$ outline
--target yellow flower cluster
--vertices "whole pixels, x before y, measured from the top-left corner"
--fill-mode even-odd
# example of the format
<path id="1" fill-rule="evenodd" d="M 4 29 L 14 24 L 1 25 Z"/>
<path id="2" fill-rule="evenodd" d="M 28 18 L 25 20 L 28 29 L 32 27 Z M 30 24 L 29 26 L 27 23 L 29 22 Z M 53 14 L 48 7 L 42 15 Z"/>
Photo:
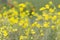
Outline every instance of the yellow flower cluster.
<path id="1" fill-rule="evenodd" d="M 31 37 L 33 37 L 33 40 L 34 40 L 35 35 L 36 37 L 44 37 L 46 35 L 46 30 L 49 29 L 55 31 L 57 27 L 60 25 L 60 11 L 58 12 L 56 11 L 57 9 L 55 9 L 55 6 L 53 8 L 51 7 L 53 3 L 51 1 L 43 7 L 40 8 L 39 11 L 41 11 L 43 13 L 40 15 L 40 13 L 34 11 L 36 9 L 32 10 L 33 8 L 29 8 L 29 9 L 27 9 L 28 7 L 26 3 L 21 3 L 21 4 L 18 4 L 18 6 L 17 6 L 18 8 L 17 9 L 14 7 L 6 11 L 6 10 L 3 13 L 0 13 L 0 23 L 1 25 L 0 25 L 0 34 L 3 35 L 3 39 L 4 37 L 7 37 L 7 39 L 9 39 L 8 37 L 10 37 L 11 34 L 10 33 L 12 33 L 12 36 L 15 33 L 18 33 L 14 35 L 20 35 L 18 36 L 19 38 L 18 40 L 28 40 L 31 39 Z M 58 5 L 58 8 L 60 8 L 60 5 Z M 4 7 L 4 9 L 7 9 Z M 30 9 L 32 9 L 30 10 Z M 32 10 L 32 11 L 31 11 Z M 2 19 L 3 19 L 3 20 Z M 38 36 L 39 35 L 39 36 Z M 2 37 L 2 36 L 1 36 Z"/>

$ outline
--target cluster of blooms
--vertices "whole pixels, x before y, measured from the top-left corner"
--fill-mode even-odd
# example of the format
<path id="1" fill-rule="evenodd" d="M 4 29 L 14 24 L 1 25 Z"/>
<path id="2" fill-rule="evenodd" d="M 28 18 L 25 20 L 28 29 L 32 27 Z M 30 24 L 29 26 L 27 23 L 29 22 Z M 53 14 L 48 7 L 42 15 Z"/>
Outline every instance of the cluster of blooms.
<path id="1" fill-rule="evenodd" d="M 8 8 L 4 7 L 2 8 L 4 9 L 3 13 L 0 13 L 0 40 L 41 40 L 39 39 L 44 40 L 49 40 L 50 37 L 50 40 L 54 38 L 54 40 L 55 40 L 54 36 L 56 35 L 56 31 L 57 29 L 60 25 L 59 26 L 60 22 L 60 11 L 57 11 L 57 7 L 53 6 L 53 4 L 51 1 L 47 4 L 43 6 L 45 7 L 41 7 L 41 8 L 37 10 L 41 12 L 41 13 L 36 12 L 34 8 L 30 5 L 29 9 L 28 7 L 29 3 L 24 3 L 16 4 L 18 5 L 8 10 L 5 10 Z M 60 5 L 58 5 L 58 8 L 60 8 Z M 40 14 L 41 14 L 41 15 L 40 16 Z"/>

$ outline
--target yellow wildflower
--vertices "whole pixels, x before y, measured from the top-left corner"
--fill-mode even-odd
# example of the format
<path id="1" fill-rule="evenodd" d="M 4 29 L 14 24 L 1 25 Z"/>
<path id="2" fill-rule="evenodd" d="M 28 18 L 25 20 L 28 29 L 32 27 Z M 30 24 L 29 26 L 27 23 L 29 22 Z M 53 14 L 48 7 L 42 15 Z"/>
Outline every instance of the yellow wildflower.
<path id="1" fill-rule="evenodd" d="M 18 16 L 18 12 L 14 10 L 12 15 L 17 16 Z"/>
<path id="2" fill-rule="evenodd" d="M 6 9 L 6 7 L 3 7 L 3 9 Z"/>
<path id="3" fill-rule="evenodd" d="M 46 9 L 47 8 L 44 7 L 40 8 L 40 11 L 42 11 Z"/>
<path id="4" fill-rule="evenodd" d="M 25 12 L 21 13 L 20 12 L 20 17 L 23 18 L 25 18 L 27 16 Z"/>
<path id="5" fill-rule="evenodd" d="M 7 16 L 7 12 L 5 11 L 4 10 L 3 16 L 6 17 Z"/>
<path id="6" fill-rule="evenodd" d="M 25 28 L 28 27 L 28 23 L 24 23 L 25 24 L 21 27 Z"/>
<path id="7" fill-rule="evenodd" d="M 25 30 L 25 34 L 28 35 L 29 35 L 30 31 L 30 28 L 28 28 Z"/>
<path id="8" fill-rule="evenodd" d="M 40 36 L 44 36 L 44 35 L 43 31 L 41 34 L 40 32 Z"/>
<path id="9" fill-rule="evenodd" d="M 12 16 L 9 20 L 10 23 L 13 24 L 18 23 L 18 19 L 17 19 L 13 17 Z"/>
<path id="10" fill-rule="evenodd" d="M 18 29 L 13 29 L 13 32 L 16 32 L 17 30 Z"/>
<path id="11" fill-rule="evenodd" d="M 0 18 L 2 18 L 2 14 L 0 12 Z"/>
<path id="12" fill-rule="evenodd" d="M 49 15 L 47 14 L 43 14 L 45 20 L 49 20 Z"/>
<path id="13" fill-rule="evenodd" d="M 34 26 L 35 25 L 36 27 L 37 23 L 36 21 L 31 25 Z"/>
<path id="14" fill-rule="evenodd" d="M 33 23 L 32 26 L 33 27 L 36 25 Z"/>
<path id="15" fill-rule="evenodd" d="M 32 12 L 33 17 L 36 13 L 34 12 Z"/>
<path id="16" fill-rule="evenodd" d="M 32 29 L 31 28 L 31 33 L 33 34 L 37 33 Z"/>
<path id="17" fill-rule="evenodd" d="M 22 12 L 24 9 L 25 8 L 20 8 L 20 12 Z"/>
<path id="18" fill-rule="evenodd" d="M 57 16 L 55 15 L 53 16 L 52 17 L 53 22 L 55 20 L 57 20 Z"/>
<path id="19" fill-rule="evenodd" d="M 20 40 L 23 40 L 24 38 L 25 37 L 21 35 L 20 38 Z"/>
<path id="20" fill-rule="evenodd" d="M 46 28 L 50 27 L 49 26 L 49 22 L 46 22 L 42 25 Z"/>
<path id="21" fill-rule="evenodd" d="M 44 16 L 48 13 L 43 12 L 43 15 L 41 16 Z"/>
<path id="22" fill-rule="evenodd" d="M 4 36 L 6 37 L 8 34 L 7 30 L 4 30 L 3 33 Z"/>
<path id="23" fill-rule="evenodd" d="M 40 31 L 41 32 L 43 32 L 42 28 Z"/>
<path id="24" fill-rule="evenodd" d="M 58 8 L 60 8 L 60 4 L 59 3 Z"/>
<path id="25" fill-rule="evenodd" d="M 17 6 L 17 2 L 15 1 L 12 3 Z"/>
<path id="26" fill-rule="evenodd" d="M 56 25 L 60 25 L 60 20 L 57 20 L 56 23 Z"/>
<path id="27" fill-rule="evenodd" d="M 35 25 L 39 28 L 42 26 L 39 24 Z"/>
<path id="28" fill-rule="evenodd" d="M 55 10 L 51 8 L 49 10 L 50 13 L 53 13 Z"/>
<path id="29" fill-rule="evenodd" d="M 19 5 L 19 6 L 25 8 L 26 6 L 26 4 L 22 3 L 20 4 Z"/>
<path id="30" fill-rule="evenodd" d="M 27 39 L 27 36 L 25 36 L 21 35 L 20 38 L 20 40 Z"/>
<path id="31" fill-rule="evenodd" d="M 40 15 L 38 15 L 36 19 L 37 21 L 42 19 L 42 16 Z"/>
<path id="32" fill-rule="evenodd" d="M 53 4 L 51 0 L 49 3 L 51 6 Z"/>
<path id="33" fill-rule="evenodd" d="M 26 10 L 27 15 L 26 13 L 27 17 L 30 13 L 29 12 L 29 10 Z"/>
<path id="34" fill-rule="evenodd" d="M 54 31 L 55 27 L 53 24 L 51 27 Z"/>
<path id="35" fill-rule="evenodd" d="M 22 19 L 19 21 L 19 26 L 23 26 L 21 27 L 26 28 L 27 27 L 29 23 L 28 18 L 24 19 L 26 20 Z"/>
<path id="36" fill-rule="evenodd" d="M 24 24 L 24 20 L 22 18 L 19 22 L 19 24 L 20 26 Z"/>
<path id="37" fill-rule="evenodd" d="M 56 13 L 60 16 L 60 12 Z"/>
<path id="38" fill-rule="evenodd" d="M 32 16 L 31 14 L 30 18 L 34 17 Z"/>
<path id="39" fill-rule="evenodd" d="M 33 37 L 30 38 L 33 39 Z"/>
<path id="40" fill-rule="evenodd" d="M 37 13 L 35 13 L 34 16 L 38 17 L 40 15 Z"/>
<path id="41" fill-rule="evenodd" d="M 45 6 L 46 9 L 49 9 L 49 5 L 47 3 Z"/>
<path id="42" fill-rule="evenodd" d="M 49 20 L 50 16 L 49 14 L 45 13 L 44 12 L 42 16 L 44 16 L 44 20 Z"/>

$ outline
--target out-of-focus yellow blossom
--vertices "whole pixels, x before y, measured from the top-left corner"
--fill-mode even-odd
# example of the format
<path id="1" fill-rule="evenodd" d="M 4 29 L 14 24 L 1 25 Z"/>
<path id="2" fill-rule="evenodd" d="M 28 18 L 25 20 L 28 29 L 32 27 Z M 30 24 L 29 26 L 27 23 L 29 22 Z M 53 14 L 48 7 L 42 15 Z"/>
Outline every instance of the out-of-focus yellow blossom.
<path id="1" fill-rule="evenodd" d="M 0 31 L 0 36 L 2 33 L 0 29 Z"/>
<path id="2" fill-rule="evenodd" d="M 48 4 L 46 4 L 45 7 L 47 9 L 49 9 L 50 5 Z"/>
<path id="3" fill-rule="evenodd" d="M 15 9 L 16 8 L 12 8 L 8 10 L 8 13 L 10 13 L 14 11 Z"/>
<path id="4" fill-rule="evenodd" d="M 8 13 L 12 13 L 14 15 L 18 15 L 18 13 L 15 8 L 13 8 L 9 10 Z"/>
<path id="5" fill-rule="evenodd" d="M 49 3 L 51 6 L 53 4 L 51 0 Z"/>
<path id="6" fill-rule="evenodd" d="M 37 22 L 37 21 L 35 21 L 34 23 L 36 26 Z"/>
<path id="7" fill-rule="evenodd" d="M 50 8 L 49 11 L 51 13 L 53 13 L 55 10 L 56 9 Z"/>
<path id="8" fill-rule="evenodd" d="M 26 10 L 27 15 L 26 13 L 27 17 L 30 13 L 29 12 L 29 10 Z"/>
<path id="9" fill-rule="evenodd" d="M 33 23 L 32 26 L 33 27 L 36 25 Z"/>
<path id="10" fill-rule="evenodd" d="M 38 15 L 36 19 L 37 21 L 42 19 L 42 16 L 40 15 Z"/>
<path id="11" fill-rule="evenodd" d="M 50 23 L 48 22 L 46 22 L 42 25 L 46 28 L 48 28 Z"/>
<path id="12" fill-rule="evenodd" d="M 29 10 L 26 10 L 26 13 L 29 13 Z"/>
<path id="13" fill-rule="evenodd" d="M 29 28 L 25 30 L 25 35 L 27 35 L 28 36 L 30 32 L 30 28 Z"/>
<path id="14" fill-rule="evenodd" d="M 56 23 L 56 25 L 60 25 L 60 20 L 57 20 Z"/>
<path id="15" fill-rule="evenodd" d="M 52 17 L 50 14 L 49 16 L 50 20 Z"/>
<path id="16" fill-rule="evenodd" d="M 49 15 L 46 15 L 45 18 L 45 20 L 49 20 Z"/>
<path id="17" fill-rule="evenodd" d="M 43 31 L 41 34 L 40 32 L 40 36 L 44 36 L 44 35 Z"/>
<path id="18" fill-rule="evenodd" d="M 37 13 L 35 13 L 34 16 L 38 17 L 40 15 Z"/>
<path id="19" fill-rule="evenodd" d="M 8 12 L 8 15 L 14 16 L 17 16 L 18 14 L 18 13 L 15 8 L 11 8 L 13 9 L 8 10 L 7 14 Z"/>
<path id="20" fill-rule="evenodd" d="M 27 39 L 27 36 L 25 36 L 21 35 L 20 38 L 20 40 Z"/>
<path id="21" fill-rule="evenodd" d="M 29 22 L 29 18 L 27 18 L 26 17 L 25 22 Z"/>
<path id="22" fill-rule="evenodd" d="M 7 30 L 5 30 L 4 29 L 3 34 L 5 37 L 9 35 L 8 34 Z"/>
<path id="23" fill-rule="evenodd" d="M 51 29 L 55 30 L 53 29 L 57 28 L 53 25 L 51 27 Z"/>
<path id="24" fill-rule="evenodd" d="M 25 12 L 21 13 L 20 14 L 21 18 L 25 18 L 27 16 Z"/>
<path id="25" fill-rule="evenodd" d="M 54 8 L 55 9 L 56 9 L 55 5 Z M 55 12 L 55 11 L 54 10 L 54 12 Z"/>
<path id="26" fill-rule="evenodd" d="M 22 12 L 24 9 L 25 8 L 20 8 L 20 12 Z"/>
<path id="27" fill-rule="evenodd" d="M 37 25 L 37 22 L 34 22 L 34 24 L 33 22 L 31 26 L 33 27 Z"/>
<path id="28" fill-rule="evenodd" d="M 24 19 L 26 20 L 22 19 L 19 21 L 19 25 L 23 27 L 24 28 L 26 28 L 29 24 L 28 18 Z"/>
<path id="29" fill-rule="evenodd" d="M 3 9 L 6 9 L 6 7 L 3 7 Z"/>
<path id="30" fill-rule="evenodd" d="M 32 16 L 31 14 L 30 18 L 34 17 Z"/>
<path id="31" fill-rule="evenodd" d="M 40 32 L 43 32 L 43 30 L 40 30 Z"/>
<path id="32" fill-rule="evenodd" d="M 25 25 L 24 23 L 22 27 L 24 28 L 28 27 L 28 23 L 25 23 Z"/>
<path id="33" fill-rule="evenodd" d="M 17 11 L 13 11 L 13 15 L 12 13 L 13 16 L 18 16 L 18 12 Z"/>
<path id="34" fill-rule="evenodd" d="M 33 39 L 33 37 L 30 38 Z"/>
<path id="35" fill-rule="evenodd" d="M 42 26 L 39 24 L 35 25 L 39 28 Z"/>
<path id="36" fill-rule="evenodd" d="M 7 27 L 5 26 L 3 26 L 2 25 L 1 30 L 3 30 Z"/>
<path id="37" fill-rule="evenodd" d="M 29 2 L 25 2 L 25 4 L 31 4 Z"/>
<path id="38" fill-rule="evenodd" d="M 13 2 L 13 3 L 16 7 L 18 5 L 16 1 Z"/>
<path id="39" fill-rule="evenodd" d="M 60 12 L 58 12 L 55 10 L 57 8 L 53 5 L 52 1 L 49 2 L 50 3 L 45 5 L 44 7 L 42 7 L 38 10 L 43 11 L 41 13 L 43 13 L 43 14 L 39 14 L 40 12 L 37 11 L 33 8 L 33 6 L 30 4 L 29 3 L 21 3 L 21 4 L 16 3 L 16 2 L 14 3 L 15 6 L 14 7 L 7 10 L 3 10 L 3 9 L 5 9 L 5 7 L 3 7 L 3 9 L 2 9 L 4 12 L 3 12 L 0 14 L 0 24 L 2 24 L 0 25 L 1 27 L 0 27 L 0 34 L 2 34 L 4 39 L 3 40 L 5 39 L 5 40 L 8 39 L 9 40 L 9 38 L 11 34 L 14 34 L 14 35 L 11 36 L 14 36 L 15 35 L 15 33 L 17 34 L 18 37 L 18 33 L 20 36 L 19 36 L 19 40 L 29 40 L 29 37 L 30 39 L 34 40 L 36 35 L 38 37 L 38 39 L 35 40 L 38 40 L 39 39 L 39 36 L 38 35 L 40 35 L 42 37 L 45 35 L 44 33 L 47 32 L 47 34 L 49 34 L 46 30 L 47 28 L 50 29 L 48 31 L 51 31 L 53 29 L 53 30 L 56 29 L 56 26 L 58 27 L 58 26 L 60 26 Z M 60 5 L 58 5 L 58 8 L 60 8 Z M 31 15 L 30 15 L 30 11 L 31 11 Z M 29 6 L 27 7 L 28 4 Z M 7 37 L 6 39 L 4 38 Z M 54 8 L 52 8 L 54 6 Z M 57 12 L 55 13 L 55 11 Z M 1 20 L 3 21 L 1 22 Z M 8 38 L 7 36 L 9 36 Z M 16 8 L 18 8 L 16 9 Z M 29 18 L 29 17 L 31 17 Z M 51 22 L 53 22 L 51 23 Z M 11 25 L 11 24 L 13 24 Z M 4 26 L 4 25 L 6 25 Z M 57 25 L 55 26 L 55 25 Z M 20 29 L 20 28 L 22 28 Z M 36 29 L 38 29 L 36 30 Z M 1 32 L 3 32 L 1 33 Z M 36 33 L 36 32 L 38 32 Z M 10 33 L 12 33 L 10 34 Z M 30 35 L 30 34 L 32 34 Z M 37 34 L 39 34 L 37 35 Z M 0 35 L 2 37 L 1 35 Z M 14 39 L 14 38 L 12 40 Z M 16 5 L 15 4 L 16 4 Z M 52 6 L 51 5 L 52 5 Z M 7 9 L 7 8 L 6 8 Z M 30 8 L 30 9 L 29 9 Z M 47 9 L 48 9 L 48 10 Z M 2 25 L 3 25 L 3 26 Z M 17 33 L 16 33 L 17 32 Z M 52 33 L 52 32 L 51 32 Z M 9 34 L 9 35 L 8 34 Z M 16 40 L 17 40 L 17 39 Z"/>
<path id="40" fill-rule="evenodd" d="M 19 5 L 19 6 L 25 8 L 26 6 L 26 4 L 22 3 L 20 4 Z"/>
<path id="41" fill-rule="evenodd" d="M 31 34 L 35 34 L 36 33 L 32 28 L 31 30 Z"/>
<path id="42" fill-rule="evenodd" d="M 18 19 L 13 17 L 12 16 L 9 20 L 10 23 L 13 24 L 18 23 Z"/>
<path id="43" fill-rule="evenodd" d="M 22 18 L 19 22 L 19 24 L 20 26 L 24 24 L 24 20 Z"/>
<path id="44" fill-rule="evenodd" d="M 16 32 L 17 30 L 18 29 L 13 29 L 13 32 Z"/>
<path id="45" fill-rule="evenodd" d="M 6 17 L 8 13 L 6 12 L 8 11 L 4 11 L 3 16 Z"/>
<path id="46" fill-rule="evenodd" d="M 56 14 L 60 16 L 60 12 L 59 12 Z"/>
<path id="47" fill-rule="evenodd" d="M 60 4 L 59 3 L 58 8 L 60 8 Z"/>
<path id="48" fill-rule="evenodd" d="M 35 15 L 37 13 L 33 12 L 32 11 L 32 15 Z"/>
<path id="49" fill-rule="evenodd" d="M 57 16 L 55 15 L 53 16 L 52 17 L 53 22 L 55 20 L 57 20 Z"/>
<path id="50" fill-rule="evenodd" d="M 2 14 L 0 12 L 0 18 L 2 18 Z"/>
<path id="51" fill-rule="evenodd" d="M 21 35 L 20 38 L 20 40 L 23 40 L 24 38 L 25 37 Z"/>
<path id="52" fill-rule="evenodd" d="M 42 11 L 46 9 L 47 8 L 43 7 L 38 10 Z"/>
<path id="53" fill-rule="evenodd" d="M 45 13 L 43 13 L 44 19 L 47 20 L 49 19 L 49 14 Z"/>
<path id="54" fill-rule="evenodd" d="M 42 16 L 44 16 L 48 13 L 43 12 Z"/>

